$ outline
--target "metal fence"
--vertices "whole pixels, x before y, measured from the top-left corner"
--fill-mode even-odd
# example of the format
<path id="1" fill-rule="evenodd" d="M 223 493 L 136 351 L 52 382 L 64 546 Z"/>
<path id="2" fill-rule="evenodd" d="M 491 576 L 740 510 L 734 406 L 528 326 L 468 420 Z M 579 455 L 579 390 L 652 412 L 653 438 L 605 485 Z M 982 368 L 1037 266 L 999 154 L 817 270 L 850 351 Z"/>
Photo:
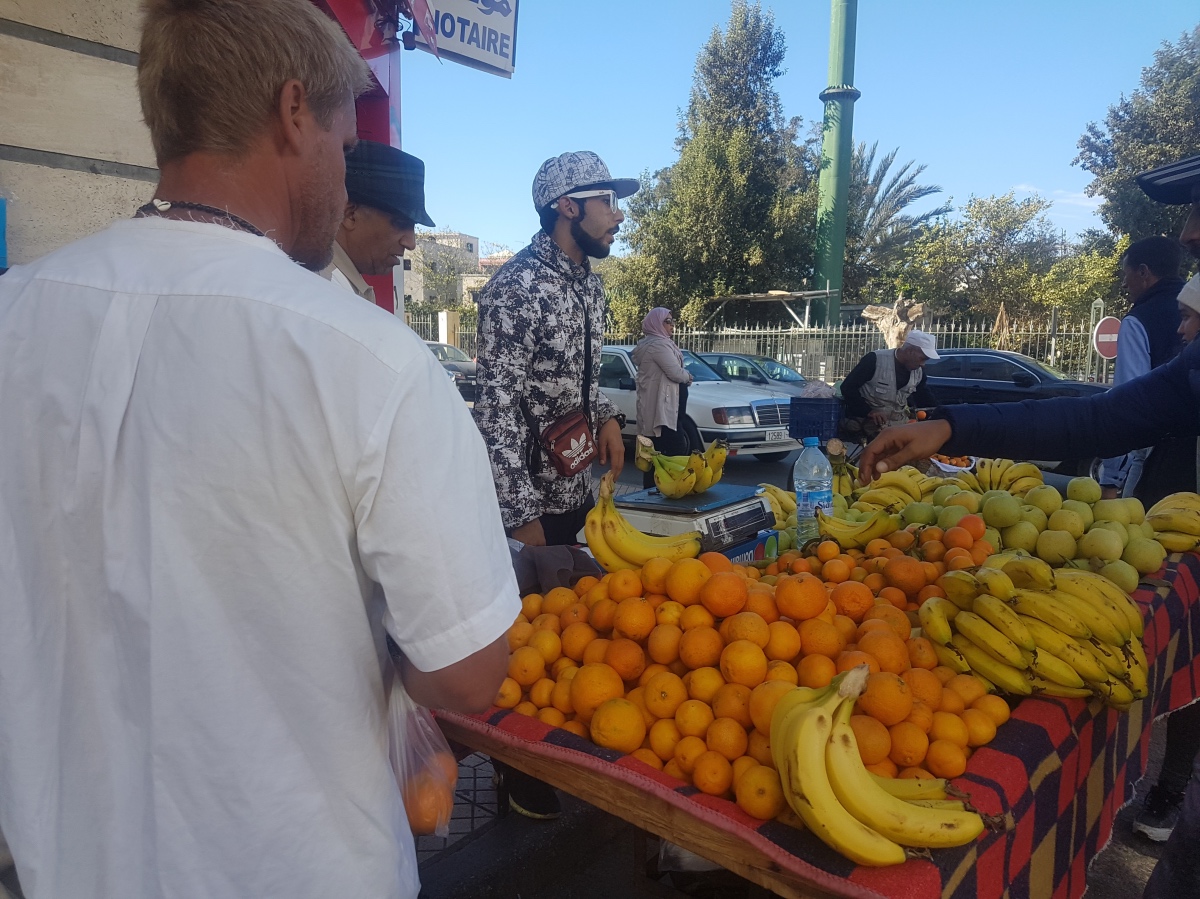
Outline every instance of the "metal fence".
<path id="1" fill-rule="evenodd" d="M 714 329 L 676 328 L 675 339 L 680 346 L 698 352 L 731 352 L 772 357 L 790 365 L 806 377 L 832 383 L 844 378 L 866 353 L 886 347 L 884 335 L 874 324 L 852 324 L 831 328 L 725 327 Z M 1113 373 L 1112 363 L 1101 358 L 1093 349 L 1091 323 L 1083 322 L 1065 324 L 1052 321 L 1017 323 L 998 333 L 992 320 L 957 322 L 935 322 L 924 329 L 935 336 L 939 347 L 1004 349 L 1018 352 L 1061 370 L 1070 379 L 1108 383 Z M 405 315 L 407 324 L 425 340 L 440 340 L 437 314 Z M 473 323 L 448 336 L 451 341 L 470 356 L 476 356 L 476 335 Z M 604 336 L 607 344 L 635 344 L 642 336 L 609 332 Z"/>
<path id="2" fill-rule="evenodd" d="M 677 327 L 674 336 L 681 347 L 697 352 L 727 352 L 768 356 L 788 364 L 806 377 L 832 383 L 845 377 L 864 355 L 887 346 L 883 334 L 874 324 L 852 324 L 833 328 L 785 329 L 774 327 L 723 328 L 711 330 L 695 330 Z M 1078 380 L 1106 382 L 1111 380 L 1111 364 L 1097 355 L 1092 346 L 1092 329 L 1087 322 L 1066 325 L 1045 322 L 1017 324 L 997 335 L 992 321 L 936 322 L 924 329 L 936 336 L 938 347 L 1003 349 L 1021 353 L 1061 370 L 1067 377 Z M 607 333 L 607 344 L 634 344 L 641 335 Z"/>

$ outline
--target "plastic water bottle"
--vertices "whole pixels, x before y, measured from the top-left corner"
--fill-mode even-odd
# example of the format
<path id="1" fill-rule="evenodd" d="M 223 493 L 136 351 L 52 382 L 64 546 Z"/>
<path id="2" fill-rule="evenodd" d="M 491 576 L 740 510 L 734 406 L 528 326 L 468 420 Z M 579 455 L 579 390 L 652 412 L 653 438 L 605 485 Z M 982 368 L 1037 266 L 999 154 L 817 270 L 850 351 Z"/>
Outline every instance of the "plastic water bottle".
<path id="1" fill-rule="evenodd" d="M 832 470 L 827 459 L 819 447 L 819 438 L 807 437 L 803 439 L 804 447 L 794 466 L 793 475 L 797 504 L 797 546 L 818 536 L 817 510 L 820 509 L 827 514 L 831 514 L 833 506 L 832 493 Z"/>

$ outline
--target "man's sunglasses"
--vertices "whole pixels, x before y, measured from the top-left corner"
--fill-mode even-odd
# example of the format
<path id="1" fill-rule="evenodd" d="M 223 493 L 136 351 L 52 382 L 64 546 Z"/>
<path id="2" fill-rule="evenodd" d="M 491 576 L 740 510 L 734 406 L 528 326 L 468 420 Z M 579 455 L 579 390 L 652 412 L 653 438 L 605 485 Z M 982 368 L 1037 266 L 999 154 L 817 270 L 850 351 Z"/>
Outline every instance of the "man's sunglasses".
<path id="1" fill-rule="evenodd" d="M 614 212 L 618 211 L 618 199 L 615 191 L 610 189 L 598 189 L 575 192 L 564 195 L 577 200 L 583 200 L 602 197 L 607 198 L 610 210 Z M 557 209 L 557 200 L 555 206 Z"/>

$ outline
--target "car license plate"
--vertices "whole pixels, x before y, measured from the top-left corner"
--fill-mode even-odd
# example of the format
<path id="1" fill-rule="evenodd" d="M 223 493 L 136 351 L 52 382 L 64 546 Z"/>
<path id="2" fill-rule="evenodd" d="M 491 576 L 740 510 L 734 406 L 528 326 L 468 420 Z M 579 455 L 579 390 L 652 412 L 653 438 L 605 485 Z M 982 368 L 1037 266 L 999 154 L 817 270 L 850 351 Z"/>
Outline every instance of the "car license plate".
<path id="1" fill-rule="evenodd" d="M 767 430 L 766 433 L 765 442 L 770 442 L 783 441 L 788 439 L 788 433 L 786 429 Z"/>

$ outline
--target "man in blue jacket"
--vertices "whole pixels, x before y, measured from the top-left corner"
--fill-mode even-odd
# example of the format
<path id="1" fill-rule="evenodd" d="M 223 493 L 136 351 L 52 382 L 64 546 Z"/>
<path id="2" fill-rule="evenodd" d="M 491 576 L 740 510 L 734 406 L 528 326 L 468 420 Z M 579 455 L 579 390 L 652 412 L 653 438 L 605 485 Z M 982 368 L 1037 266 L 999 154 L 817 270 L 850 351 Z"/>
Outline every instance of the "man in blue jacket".
<path id="1" fill-rule="evenodd" d="M 866 448 L 859 465 L 866 482 L 885 472 L 940 451 L 952 455 L 984 454 L 1018 458 L 1068 458 L 1099 454 L 1108 458 L 1156 443 L 1172 432 L 1200 429 L 1200 340 L 1194 340 L 1173 360 L 1136 379 L 1099 394 L 1000 404 L 958 405 L 937 409 L 930 420 L 887 429 Z M 1161 899 L 1200 896 L 1200 869 L 1195 850 L 1200 844 L 1200 756 L 1196 756 L 1177 822 L 1144 892 L 1144 899 Z M 1200 159 L 1200 154 L 1137 176 L 1138 184 L 1150 198 L 1169 204 L 1192 204 L 1180 237 L 1180 243 L 1200 260 Z"/>
<path id="2" fill-rule="evenodd" d="M 1185 281 L 1179 277 L 1184 252 L 1178 241 L 1162 236 L 1152 236 L 1133 242 L 1122 256 L 1120 266 L 1122 286 L 1128 294 L 1132 308 L 1121 322 L 1114 385 L 1126 383 L 1169 361 L 1181 352 L 1182 344 L 1178 333 L 1179 317 L 1177 297 Z M 1104 460 L 1101 482 L 1104 497 L 1137 496 L 1148 506 L 1172 492 L 1196 489 L 1194 474 L 1184 480 L 1178 477 L 1179 460 L 1194 455 L 1195 434 L 1182 434 L 1155 447 Z M 1145 468 L 1148 472 L 1146 491 L 1138 490 Z"/>

